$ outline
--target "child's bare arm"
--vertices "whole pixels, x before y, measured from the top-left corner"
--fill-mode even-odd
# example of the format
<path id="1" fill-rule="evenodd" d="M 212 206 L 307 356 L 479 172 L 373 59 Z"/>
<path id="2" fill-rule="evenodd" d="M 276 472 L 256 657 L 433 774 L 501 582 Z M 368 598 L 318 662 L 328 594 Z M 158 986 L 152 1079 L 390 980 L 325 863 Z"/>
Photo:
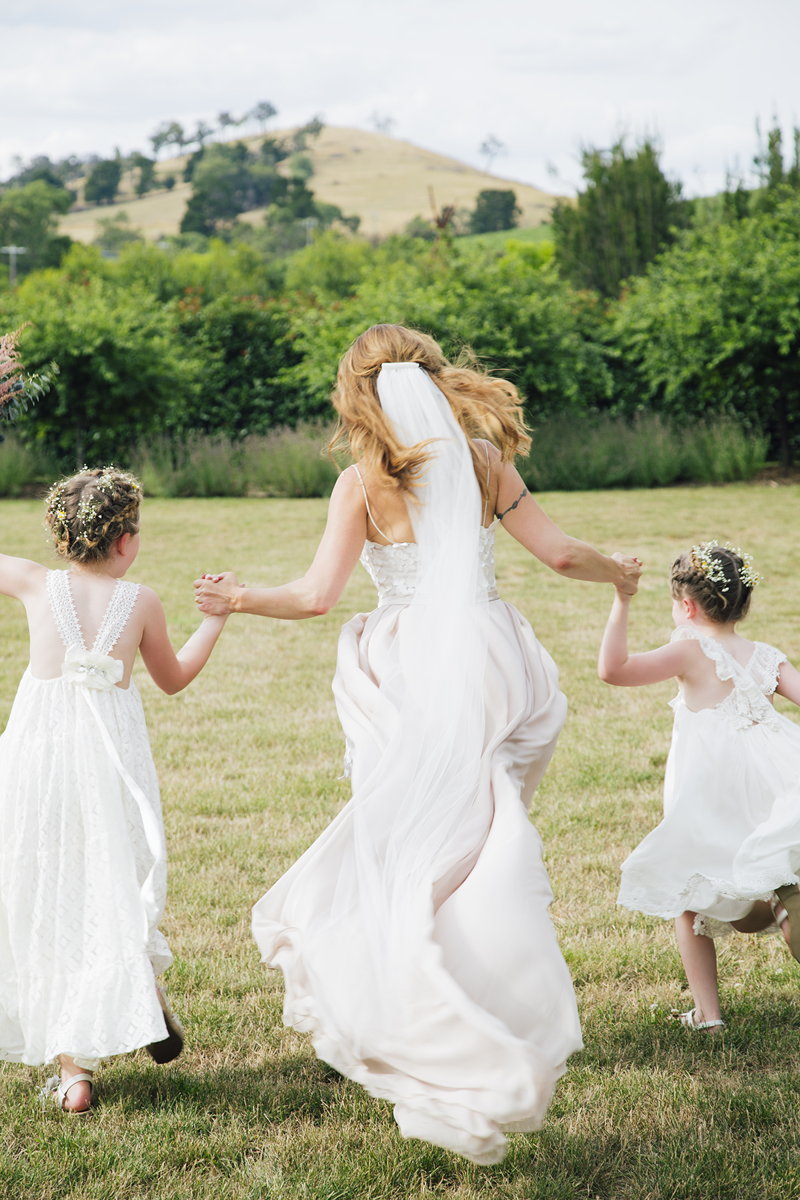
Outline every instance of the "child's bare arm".
<path id="1" fill-rule="evenodd" d="M 627 626 L 631 597 L 616 590 L 612 607 L 602 639 L 598 659 L 598 675 L 605 682 L 619 686 L 640 686 L 684 675 L 691 664 L 691 643 L 679 641 L 662 646 L 655 650 L 632 655 L 628 651 Z"/>
<path id="2" fill-rule="evenodd" d="M 777 693 L 796 704 L 800 706 L 800 671 L 789 662 L 784 662 L 781 666 L 779 672 L 779 681 L 776 689 Z"/>
<path id="3" fill-rule="evenodd" d="M 46 568 L 37 563 L 26 559 L 0 554 L 0 593 L 22 600 L 45 572 Z"/>
<path id="4" fill-rule="evenodd" d="M 144 624 L 140 649 L 146 668 L 158 687 L 168 694 L 175 694 L 192 682 L 206 664 L 226 620 L 225 616 L 205 616 L 198 627 L 176 655 L 169 638 L 164 611 L 158 596 L 148 588 L 141 588 L 141 602 L 144 606 Z"/>

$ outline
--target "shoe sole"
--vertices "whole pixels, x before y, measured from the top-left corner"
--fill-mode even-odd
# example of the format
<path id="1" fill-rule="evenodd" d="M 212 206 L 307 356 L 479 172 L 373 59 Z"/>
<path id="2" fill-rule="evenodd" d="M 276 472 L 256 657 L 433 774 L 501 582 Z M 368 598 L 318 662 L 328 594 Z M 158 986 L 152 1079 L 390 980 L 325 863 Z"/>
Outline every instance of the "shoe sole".
<path id="1" fill-rule="evenodd" d="M 156 1063 L 164 1064 L 174 1060 L 180 1055 L 184 1047 L 184 1041 L 182 1028 L 175 1018 L 164 1011 L 164 1018 L 168 1033 L 167 1038 L 147 1045 L 146 1050 Z"/>

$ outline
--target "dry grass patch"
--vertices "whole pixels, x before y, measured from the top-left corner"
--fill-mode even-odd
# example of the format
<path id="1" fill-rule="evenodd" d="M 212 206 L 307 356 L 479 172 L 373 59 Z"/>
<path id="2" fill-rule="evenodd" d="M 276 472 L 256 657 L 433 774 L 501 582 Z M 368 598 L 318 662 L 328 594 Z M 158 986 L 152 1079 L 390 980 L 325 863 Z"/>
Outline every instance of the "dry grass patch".
<path id="1" fill-rule="evenodd" d="M 557 197 L 534 186 L 480 171 L 458 160 L 380 133 L 344 127 L 325 126 L 318 139 L 310 139 L 306 152 L 316 170 L 309 183 L 318 200 L 337 205 L 344 214 L 361 217 L 361 232 L 370 238 L 400 232 L 415 215 L 431 216 L 430 188 L 439 207 L 473 208 L 479 190 L 514 188 L 521 211 L 521 226 L 536 226 L 547 220 Z M 99 234 L 98 219 L 125 212 L 132 226 L 151 239 L 178 233 L 192 185 L 182 182 L 186 155 L 158 164 L 158 175 L 173 174 L 178 181 L 172 191 L 161 191 L 139 198 L 134 195 L 131 180 L 126 178 L 116 204 L 90 207 L 68 213 L 59 224 L 60 231 L 79 241 L 90 242 Z M 256 224 L 263 219 L 263 208 L 242 215 L 242 219 Z M 256 148 L 264 137 L 244 137 L 243 142 Z M 292 130 L 272 134 L 283 137 Z"/>

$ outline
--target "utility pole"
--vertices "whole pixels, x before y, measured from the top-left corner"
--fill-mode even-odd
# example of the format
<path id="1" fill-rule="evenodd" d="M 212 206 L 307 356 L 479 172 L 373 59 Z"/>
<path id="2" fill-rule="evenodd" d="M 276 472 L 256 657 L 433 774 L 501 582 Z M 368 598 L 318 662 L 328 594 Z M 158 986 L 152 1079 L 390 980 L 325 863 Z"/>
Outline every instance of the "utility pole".
<path id="1" fill-rule="evenodd" d="M 16 264 L 17 256 L 27 252 L 27 248 L 23 246 L 11 245 L 0 247 L 0 252 L 9 255 L 9 285 L 14 288 L 16 281 Z"/>

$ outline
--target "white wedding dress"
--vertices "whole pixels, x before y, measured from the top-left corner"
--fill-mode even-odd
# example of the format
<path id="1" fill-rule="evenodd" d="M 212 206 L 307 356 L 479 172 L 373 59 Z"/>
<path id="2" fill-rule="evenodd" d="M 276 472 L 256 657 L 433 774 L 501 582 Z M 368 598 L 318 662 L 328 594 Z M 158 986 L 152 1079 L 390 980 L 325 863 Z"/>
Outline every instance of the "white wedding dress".
<path id="1" fill-rule="evenodd" d="M 62 640 L 65 650 L 62 675 L 37 679 L 28 668 L 22 678 L 0 747 L 0 1059 L 39 1065 L 63 1052 L 88 1063 L 163 1039 L 168 1036 L 153 980 L 172 961 L 169 949 L 157 926 L 165 902 L 166 872 L 158 785 L 140 699 L 134 684 L 125 689 L 116 686 L 124 664 L 110 655 L 136 603 L 138 585 L 119 580 L 91 650 L 86 648 L 73 603 L 68 570 L 47 573 L 53 638 Z"/>
<path id="2" fill-rule="evenodd" d="M 553 752 L 567 710 L 554 663 L 519 612 L 497 597 L 494 574 L 494 528 L 481 528 L 478 488 L 469 466 L 475 506 L 469 509 L 475 556 L 472 601 L 465 609 L 471 641 L 442 652 L 437 642 L 424 643 L 431 610 L 420 598 L 420 544 L 365 544 L 361 560 L 378 588 L 378 608 L 356 616 L 342 629 L 334 687 L 352 778 L 353 797 L 319 838 L 254 907 L 253 931 L 265 961 L 285 974 L 285 1023 L 311 1033 L 318 1056 L 392 1105 L 401 1132 L 451 1149 L 478 1163 L 497 1163 L 505 1152 L 504 1131 L 538 1129 L 568 1056 L 582 1045 L 572 984 L 548 914 L 551 894 L 538 836 L 526 808 Z M 447 641 L 449 614 L 445 611 L 436 639 Z M 429 660 L 413 666 L 420 636 Z M 439 677 L 442 662 L 449 663 L 456 682 Z M 467 685 L 473 671 L 480 673 L 473 695 Z M 434 495 L 428 479 L 425 502 Z M 456 514 L 461 499 L 450 496 Z"/>
<path id="3" fill-rule="evenodd" d="M 665 773 L 663 820 L 633 851 L 623 864 L 619 904 L 661 918 L 673 918 L 685 911 L 697 912 L 696 932 L 712 936 L 731 932 L 729 922 L 745 917 L 756 899 L 768 899 L 776 887 L 797 881 L 800 870 L 800 726 L 775 710 L 771 702 L 786 655 L 768 644 L 756 642 L 749 662 L 743 666 L 716 639 L 681 625 L 672 639 L 696 639 L 719 680 L 732 684 L 729 694 L 718 705 L 695 712 L 687 707 L 681 691 L 672 703 L 675 714 L 672 743 Z"/>

